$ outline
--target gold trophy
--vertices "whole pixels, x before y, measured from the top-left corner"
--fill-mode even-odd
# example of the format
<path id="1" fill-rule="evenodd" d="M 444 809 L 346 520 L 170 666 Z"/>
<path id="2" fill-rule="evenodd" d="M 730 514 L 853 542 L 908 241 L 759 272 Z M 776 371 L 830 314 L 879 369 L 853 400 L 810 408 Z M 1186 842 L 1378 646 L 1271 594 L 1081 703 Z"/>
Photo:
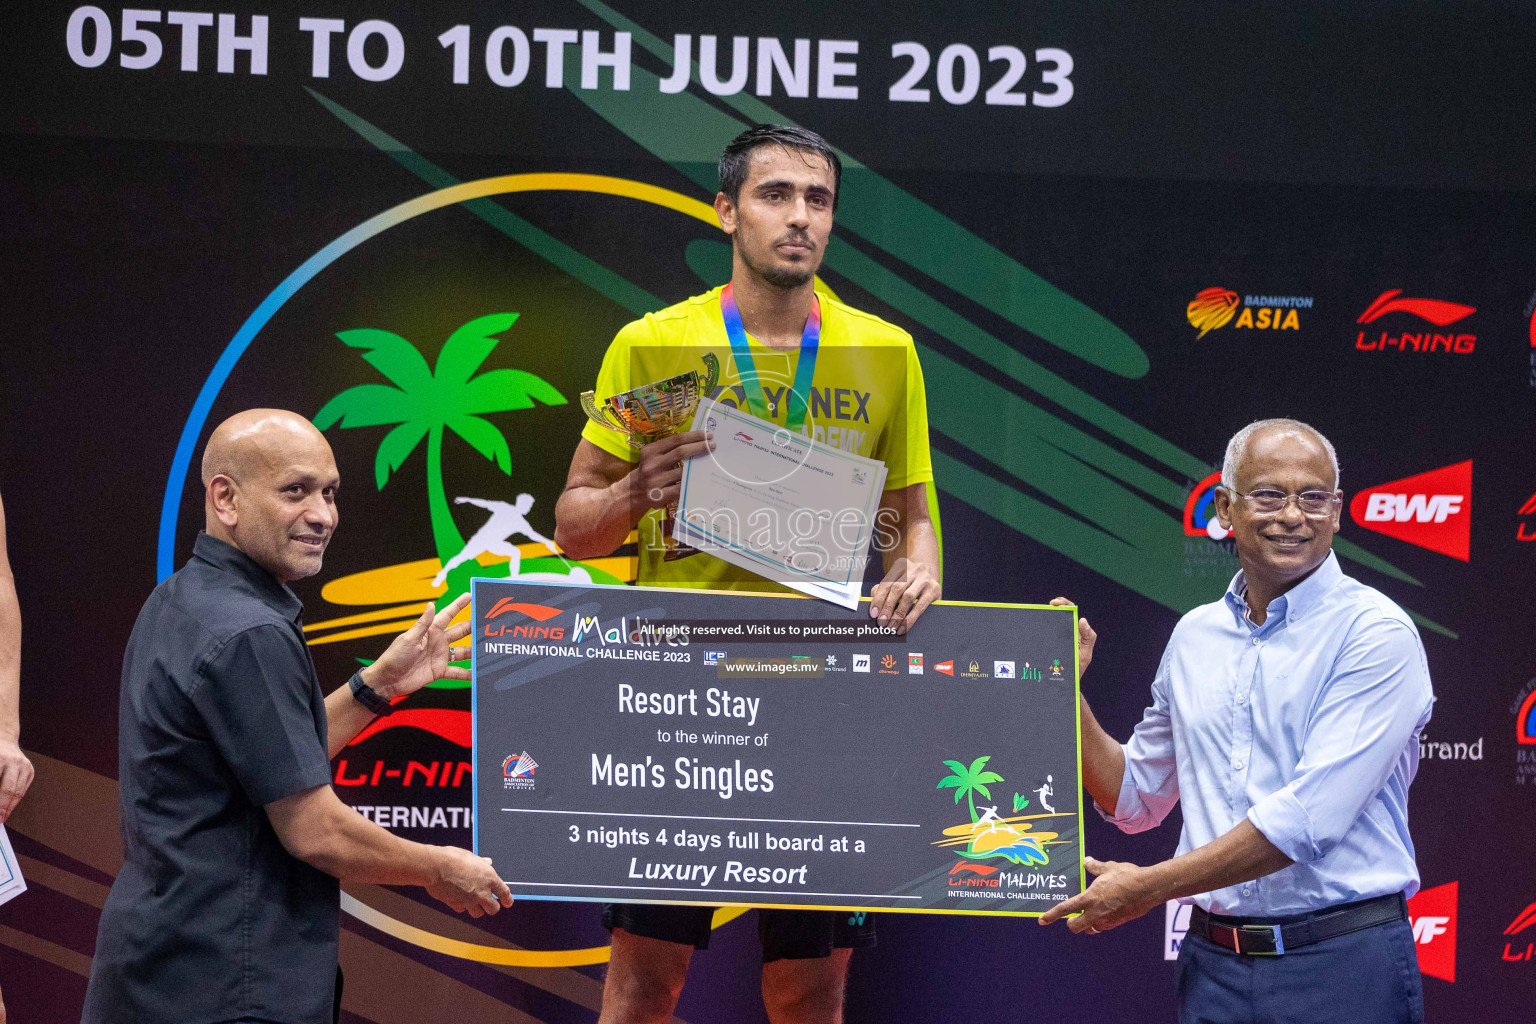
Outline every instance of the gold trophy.
<path id="1" fill-rule="evenodd" d="M 624 436 L 628 444 L 636 449 L 661 438 L 682 432 L 691 421 L 701 398 L 713 390 L 720 376 L 719 361 L 713 353 L 705 352 L 701 358 L 706 372 L 691 371 L 630 389 L 599 402 L 592 391 L 583 392 L 580 397 L 582 408 L 591 421 Z M 665 511 L 661 522 L 665 560 L 672 560 L 695 553 L 697 549 L 679 545 L 673 538 L 676 507 L 671 505 Z"/>

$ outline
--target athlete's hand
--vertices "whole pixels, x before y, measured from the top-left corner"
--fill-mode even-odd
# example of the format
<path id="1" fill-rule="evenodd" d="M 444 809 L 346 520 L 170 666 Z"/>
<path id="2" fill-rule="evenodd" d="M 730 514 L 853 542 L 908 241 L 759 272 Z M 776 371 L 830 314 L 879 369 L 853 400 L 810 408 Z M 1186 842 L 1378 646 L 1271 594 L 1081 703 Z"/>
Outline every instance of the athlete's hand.
<path id="1" fill-rule="evenodd" d="M 390 700 L 409 694 L 438 679 L 470 680 L 471 676 L 467 669 L 450 666 L 450 662 L 465 660 L 470 657 L 470 645 L 454 647 L 453 643 L 466 637 L 473 627 L 469 621 L 451 625 L 453 621 L 470 603 L 470 595 L 465 593 L 439 613 L 430 602 L 410 629 L 399 635 L 375 663 L 362 670 L 365 683 L 382 697 Z"/>
<path id="2" fill-rule="evenodd" d="M 467 912 L 474 918 L 497 913 L 502 907 L 511 907 L 513 898 L 507 886 L 493 869 L 490 858 L 481 857 L 459 847 L 435 847 L 438 858 L 436 866 L 436 880 L 425 887 L 428 893 L 457 912 Z"/>
<path id="3" fill-rule="evenodd" d="M 27 791 L 35 777 L 33 765 L 14 740 L 0 740 L 0 824 L 4 824 Z"/>
<path id="4" fill-rule="evenodd" d="M 716 447 L 710 431 L 690 431 L 659 439 L 642 447 L 638 464 L 628 477 L 636 499 L 644 510 L 673 507 L 679 499 L 683 460 L 705 454 Z"/>
<path id="5" fill-rule="evenodd" d="M 878 620 L 879 624 L 896 626 L 898 634 L 904 634 L 917 620 L 929 605 L 940 598 L 942 589 L 939 579 L 926 564 L 903 557 L 895 561 L 881 583 L 874 586 L 871 591 L 870 617 Z"/>
<path id="6" fill-rule="evenodd" d="M 1077 652 L 1078 656 L 1078 669 L 1079 679 L 1086 672 L 1092 660 L 1097 637 L 1096 633 L 1085 618 L 1081 617 L 1080 611 L 1078 622 Z M 1064 597 L 1056 597 L 1049 602 L 1053 606 L 1071 606 L 1077 603 Z"/>

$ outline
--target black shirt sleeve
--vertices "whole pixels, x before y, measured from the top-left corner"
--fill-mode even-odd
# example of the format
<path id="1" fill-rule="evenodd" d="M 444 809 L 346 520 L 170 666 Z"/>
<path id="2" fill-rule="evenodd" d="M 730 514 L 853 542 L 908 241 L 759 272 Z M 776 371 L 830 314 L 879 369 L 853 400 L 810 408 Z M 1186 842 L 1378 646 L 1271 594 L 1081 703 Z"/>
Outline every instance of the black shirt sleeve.
<path id="1" fill-rule="evenodd" d="M 252 803 L 262 806 L 329 782 L 329 759 L 321 737 L 323 724 L 316 721 L 316 712 L 325 713 L 309 661 L 296 636 L 283 626 L 268 624 L 245 630 L 228 641 L 209 661 L 192 700 L 204 720 L 214 742 Z"/>

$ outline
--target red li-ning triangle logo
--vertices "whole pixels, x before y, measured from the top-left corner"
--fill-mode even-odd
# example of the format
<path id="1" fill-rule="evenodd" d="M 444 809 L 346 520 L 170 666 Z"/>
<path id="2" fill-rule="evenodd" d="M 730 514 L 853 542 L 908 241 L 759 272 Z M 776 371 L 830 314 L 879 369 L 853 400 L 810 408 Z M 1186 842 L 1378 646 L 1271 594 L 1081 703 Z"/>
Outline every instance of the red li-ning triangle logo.
<path id="1" fill-rule="evenodd" d="M 1356 494 L 1350 504 L 1351 517 L 1360 526 L 1463 561 L 1469 561 L 1473 462 L 1468 461 L 1383 484 Z"/>

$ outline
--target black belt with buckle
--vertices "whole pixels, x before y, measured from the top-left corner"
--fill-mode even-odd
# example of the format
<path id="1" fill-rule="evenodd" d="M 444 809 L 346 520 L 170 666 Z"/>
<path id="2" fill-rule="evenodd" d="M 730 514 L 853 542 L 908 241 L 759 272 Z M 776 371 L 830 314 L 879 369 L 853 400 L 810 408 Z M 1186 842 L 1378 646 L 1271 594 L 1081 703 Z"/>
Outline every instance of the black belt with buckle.
<path id="1" fill-rule="evenodd" d="M 1407 918 L 1406 900 L 1401 892 L 1340 905 L 1297 917 L 1273 918 L 1242 918 L 1208 914 L 1199 907 L 1192 908 L 1189 931 L 1221 947 L 1243 955 L 1282 955 L 1289 951 L 1362 929 Z"/>

